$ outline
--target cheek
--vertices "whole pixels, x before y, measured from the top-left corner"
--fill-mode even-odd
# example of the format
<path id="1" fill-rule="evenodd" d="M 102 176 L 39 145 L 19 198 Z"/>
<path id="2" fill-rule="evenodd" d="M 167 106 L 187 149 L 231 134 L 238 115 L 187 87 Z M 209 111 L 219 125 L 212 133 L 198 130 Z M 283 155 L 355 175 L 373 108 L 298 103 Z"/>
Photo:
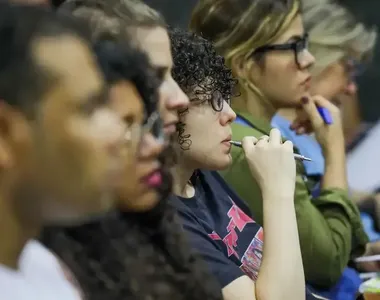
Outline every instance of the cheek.
<path id="1" fill-rule="evenodd" d="M 298 69 L 294 61 L 293 56 L 289 54 L 281 56 L 273 55 L 271 60 L 271 56 L 266 58 L 262 73 L 263 81 L 263 89 L 271 91 L 277 93 L 277 92 L 282 93 L 290 88 L 292 88 L 295 86 L 295 82 Z"/>

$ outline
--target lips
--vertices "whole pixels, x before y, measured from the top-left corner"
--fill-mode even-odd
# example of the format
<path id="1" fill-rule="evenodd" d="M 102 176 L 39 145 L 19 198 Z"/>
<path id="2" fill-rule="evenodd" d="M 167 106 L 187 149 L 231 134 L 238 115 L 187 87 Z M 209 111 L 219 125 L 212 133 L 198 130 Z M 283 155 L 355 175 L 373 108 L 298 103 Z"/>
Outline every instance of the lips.
<path id="1" fill-rule="evenodd" d="M 222 143 L 226 142 L 230 142 L 232 139 L 232 135 L 229 135 L 226 139 L 222 141 Z"/>
<path id="2" fill-rule="evenodd" d="M 176 130 L 176 126 L 177 122 L 171 122 L 164 125 L 164 130 L 166 135 L 170 135 L 174 134 Z"/>
<path id="3" fill-rule="evenodd" d="M 160 170 L 158 169 L 154 171 L 147 175 L 142 178 L 142 182 L 148 186 L 152 188 L 156 188 L 162 184 L 162 174 Z"/>
<path id="4" fill-rule="evenodd" d="M 311 80 L 311 76 L 308 77 L 303 81 L 301 85 L 306 85 L 310 84 Z"/>

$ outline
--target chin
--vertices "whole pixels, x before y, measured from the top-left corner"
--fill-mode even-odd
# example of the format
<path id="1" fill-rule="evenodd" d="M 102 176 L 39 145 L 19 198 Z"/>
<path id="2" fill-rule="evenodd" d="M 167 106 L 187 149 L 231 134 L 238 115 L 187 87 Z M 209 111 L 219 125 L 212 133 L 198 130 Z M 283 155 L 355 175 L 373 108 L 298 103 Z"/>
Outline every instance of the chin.
<path id="1" fill-rule="evenodd" d="M 221 159 L 217 161 L 214 161 L 212 165 L 208 169 L 217 171 L 221 171 L 226 169 L 230 166 L 232 162 L 232 158 L 230 154 L 228 154 L 228 155 L 223 158 L 225 159 Z"/>
<path id="2" fill-rule="evenodd" d="M 133 197 L 129 200 L 124 199 L 120 204 L 120 210 L 126 212 L 144 212 L 150 210 L 154 207 L 156 206 L 159 201 L 159 196 L 157 192 L 153 190 L 151 190 L 141 195 Z"/>

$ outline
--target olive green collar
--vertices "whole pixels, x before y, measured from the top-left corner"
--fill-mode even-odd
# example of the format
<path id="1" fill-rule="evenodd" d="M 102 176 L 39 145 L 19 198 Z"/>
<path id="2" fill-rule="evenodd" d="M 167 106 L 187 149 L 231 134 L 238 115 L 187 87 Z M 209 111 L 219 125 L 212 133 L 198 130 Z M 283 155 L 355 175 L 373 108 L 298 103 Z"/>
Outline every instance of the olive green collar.
<path id="1" fill-rule="evenodd" d="M 247 112 L 235 111 L 237 115 L 241 116 L 252 124 L 254 128 L 266 135 L 269 135 L 270 131 L 272 128 L 270 122 L 267 121 L 263 119 L 256 118 L 251 115 Z"/>

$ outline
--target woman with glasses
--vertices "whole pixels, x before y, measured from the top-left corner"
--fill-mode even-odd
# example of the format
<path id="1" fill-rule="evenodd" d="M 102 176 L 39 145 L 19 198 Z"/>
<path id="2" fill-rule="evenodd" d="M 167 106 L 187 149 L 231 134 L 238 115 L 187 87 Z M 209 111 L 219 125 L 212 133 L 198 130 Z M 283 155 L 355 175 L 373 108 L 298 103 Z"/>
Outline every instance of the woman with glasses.
<path id="1" fill-rule="evenodd" d="M 174 64 L 173 77 L 190 98 L 190 105 L 188 109 L 179 111 L 178 142 L 175 148 L 178 159 L 173 171 L 174 177 L 174 194 L 171 198 L 171 203 L 177 210 L 192 246 L 204 259 L 219 283 L 225 300 L 266 299 L 305 299 L 305 286 L 293 197 L 296 171 L 293 154 L 293 145 L 289 142 L 282 143 L 280 133 L 276 128 L 268 136 L 259 140 L 251 136 L 243 139 L 244 158 L 247 162 L 251 173 L 256 179 L 263 191 L 266 230 L 256 223 L 246 204 L 225 182 L 216 171 L 228 168 L 231 163 L 231 124 L 237 116 L 230 106 L 236 81 L 232 77 L 231 70 L 225 66 L 223 57 L 217 55 L 211 43 L 194 34 L 177 30 L 170 31 Z M 308 292 L 308 299 L 315 299 Z M 282 168 L 284 172 L 278 172 L 276 168 Z M 266 169 L 267 173 L 261 173 L 261 169 Z"/>
<path id="2" fill-rule="evenodd" d="M 308 177 L 301 162 L 297 162 L 297 173 L 294 200 L 297 214 L 297 218 L 303 262 L 307 282 L 322 287 L 330 287 L 339 279 L 350 257 L 363 252 L 367 239 L 361 225 L 358 210 L 348 197 L 345 170 L 344 141 L 338 108 L 321 96 L 311 95 L 311 75 L 310 70 L 315 60 L 308 50 L 308 35 L 304 28 L 301 16 L 301 6 L 299 0 L 253 0 L 249 1 L 217 0 L 200 0 L 193 12 L 190 28 L 213 42 L 217 49 L 225 58 L 227 63 L 239 79 L 239 97 L 234 99 L 233 106 L 238 116 L 232 127 L 234 140 L 242 140 L 246 135 L 260 136 L 269 134 L 271 120 L 280 108 L 297 108 L 304 118 L 303 126 L 313 130 L 326 158 L 325 173 L 321 185 L 321 193 L 316 196 L 312 195 L 311 181 Z M 249 205 L 258 223 L 266 227 L 264 215 L 265 207 L 262 192 L 258 184 L 253 183 L 242 149 L 236 147 L 232 149 L 233 164 L 222 174 L 226 180 Z M 332 125 L 326 125 L 318 111 L 319 106 L 331 113 Z M 268 172 L 263 168 L 262 173 Z"/>
<path id="3" fill-rule="evenodd" d="M 363 71 L 365 65 L 369 63 L 376 40 L 376 30 L 368 29 L 361 23 L 344 7 L 330 0 L 319 1 L 311 0 L 305 0 L 303 3 L 302 12 L 305 29 L 310 35 L 310 50 L 317 60 L 312 69 L 313 79 L 311 86 L 311 93 L 322 95 L 340 107 L 340 105 L 350 104 L 357 91 L 356 81 Z M 312 162 L 305 162 L 304 166 L 315 196 L 320 193 L 321 180 L 324 174 L 325 164 L 322 148 L 313 135 L 305 134 L 303 126 L 293 128 L 292 123 L 297 117 L 297 111 L 293 108 L 287 108 L 279 111 L 272 121 L 272 126 L 279 128 L 285 138 L 291 140 L 302 154 L 312 159 Z M 361 282 L 358 274 L 350 268 L 346 268 L 339 282 L 329 292 L 325 291 L 325 295 L 337 300 L 354 298 Z M 350 198 L 357 204 L 364 200 L 376 199 L 370 195 L 364 196 L 350 190 Z M 367 246 L 367 254 L 378 254 L 378 247 Z M 345 95 L 348 103 L 340 102 Z M 343 119 L 344 124 L 352 121 Z M 369 232 L 368 224 L 364 229 Z"/>

